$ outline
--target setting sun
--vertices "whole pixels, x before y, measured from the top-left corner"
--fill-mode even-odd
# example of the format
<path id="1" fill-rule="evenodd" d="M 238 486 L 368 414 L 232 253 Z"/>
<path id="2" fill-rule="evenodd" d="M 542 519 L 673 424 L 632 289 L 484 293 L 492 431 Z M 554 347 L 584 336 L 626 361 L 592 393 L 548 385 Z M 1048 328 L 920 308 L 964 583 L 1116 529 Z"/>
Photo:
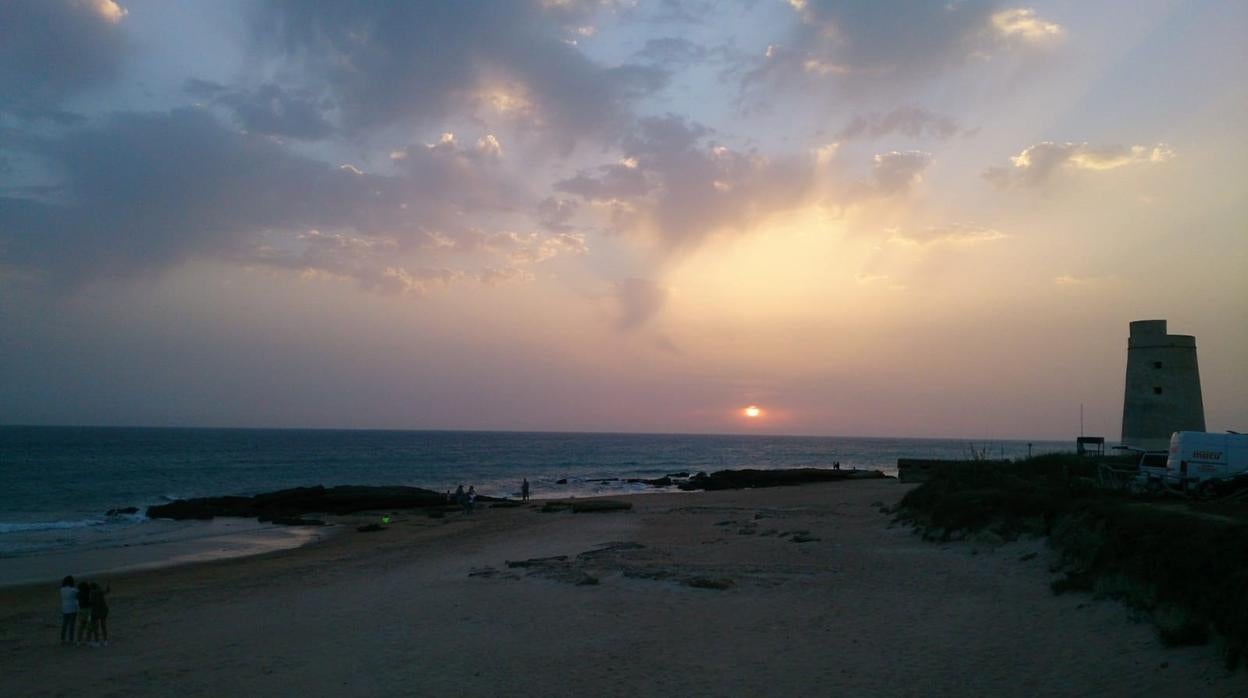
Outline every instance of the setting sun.
<path id="1" fill-rule="evenodd" d="M 749 418 L 759 418 L 762 414 L 762 409 L 755 405 L 751 405 L 743 409 L 744 415 Z"/>

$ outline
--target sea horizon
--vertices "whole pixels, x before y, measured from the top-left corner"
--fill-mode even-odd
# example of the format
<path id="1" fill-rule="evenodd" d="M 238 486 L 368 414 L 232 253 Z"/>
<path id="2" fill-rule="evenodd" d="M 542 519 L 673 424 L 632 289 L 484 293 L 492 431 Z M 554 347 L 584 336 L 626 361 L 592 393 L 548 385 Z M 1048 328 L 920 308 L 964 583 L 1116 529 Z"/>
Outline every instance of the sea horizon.
<path id="1" fill-rule="evenodd" d="M 357 432 L 442 433 L 504 434 L 635 436 L 740 437 L 842 439 L 874 439 L 991 442 L 995 441 L 1046 443 L 1059 442 L 1065 440 L 1060 438 L 1005 436 L 937 436 L 873 434 L 865 435 L 767 432 L 757 431 L 691 431 L 538 429 L 431 427 L 344 427 L 322 426 L 224 426 L 202 425 L 161 425 L 143 424 L 129 425 L 107 424 L 62 424 L 0 423 L 0 429 L 105 429 L 227 431 Z M 1106 444 L 1113 443 L 1118 440 L 1106 437 Z M 1072 447 L 1076 437 L 1069 437 Z"/>

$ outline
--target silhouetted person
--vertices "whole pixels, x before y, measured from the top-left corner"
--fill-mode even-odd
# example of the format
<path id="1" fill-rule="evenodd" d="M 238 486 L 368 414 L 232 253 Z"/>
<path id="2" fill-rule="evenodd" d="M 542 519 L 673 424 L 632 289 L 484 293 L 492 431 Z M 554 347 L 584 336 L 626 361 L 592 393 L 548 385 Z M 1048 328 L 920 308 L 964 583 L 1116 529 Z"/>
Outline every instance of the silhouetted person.
<path id="1" fill-rule="evenodd" d="M 454 494 L 454 503 L 466 509 L 467 504 L 466 501 L 466 496 L 463 485 L 459 484 Z"/>
<path id="2" fill-rule="evenodd" d="M 60 589 L 60 596 L 62 620 L 60 640 L 62 645 L 72 645 L 75 637 L 74 632 L 77 615 L 79 611 L 78 600 L 78 592 L 75 586 L 75 582 L 73 576 L 65 576 Z"/>
<path id="3" fill-rule="evenodd" d="M 475 486 L 469 486 L 465 504 L 465 511 L 467 514 L 471 514 L 474 507 L 476 499 Z"/>
<path id="4" fill-rule="evenodd" d="M 103 590 L 97 583 L 91 583 L 92 611 L 88 636 L 94 647 L 96 642 L 100 642 L 102 632 L 102 644 L 107 647 L 108 641 L 107 619 L 109 612 L 106 596 L 111 592 L 111 584 Z"/>
<path id="5" fill-rule="evenodd" d="M 526 477 L 522 483 L 521 489 L 522 501 L 527 502 L 530 497 L 530 485 Z"/>
<path id="6" fill-rule="evenodd" d="M 78 626 L 77 633 L 79 646 L 85 643 L 86 637 L 86 632 L 90 624 L 91 618 L 91 603 L 92 603 L 90 586 L 85 580 L 78 584 L 77 591 L 78 611 Z"/>

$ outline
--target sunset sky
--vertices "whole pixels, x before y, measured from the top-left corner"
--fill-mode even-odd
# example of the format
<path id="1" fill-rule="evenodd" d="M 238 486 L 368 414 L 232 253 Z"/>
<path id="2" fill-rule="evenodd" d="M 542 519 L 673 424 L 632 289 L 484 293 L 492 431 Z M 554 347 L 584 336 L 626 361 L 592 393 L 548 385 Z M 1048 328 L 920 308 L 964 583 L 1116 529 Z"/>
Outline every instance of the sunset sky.
<path id="1" fill-rule="evenodd" d="M 336 0 L 5 0 L 0 3 L 0 423 L 696 432 L 1074 439 L 1083 403 L 1087 433 L 1119 437 L 1128 321 L 1165 317 L 1173 333 L 1196 334 L 1209 430 L 1248 428 L 1248 2 L 1051 2 L 808 0 L 569 0 L 341 3 Z"/>

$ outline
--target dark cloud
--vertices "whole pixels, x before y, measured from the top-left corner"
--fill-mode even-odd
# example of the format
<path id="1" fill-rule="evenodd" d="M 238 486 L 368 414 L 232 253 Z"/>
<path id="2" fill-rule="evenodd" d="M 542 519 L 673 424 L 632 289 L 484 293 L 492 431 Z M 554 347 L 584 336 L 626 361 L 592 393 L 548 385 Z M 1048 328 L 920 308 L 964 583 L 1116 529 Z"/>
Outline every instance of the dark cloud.
<path id="1" fill-rule="evenodd" d="M 537 204 L 537 217 L 539 222 L 545 229 L 557 232 L 569 232 L 572 228 L 567 224 L 579 208 L 578 202 L 571 199 L 563 199 L 552 197 L 547 197 Z"/>
<path id="2" fill-rule="evenodd" d="M 164 267 L 206 250 L 218 253 L 238 242 L 238 235 L 261 230 L 349 224 L 351 215 L 366 201 L 378 198 L 365 180 L 331 166 L 289 154 L 266 138 L 244 135 L 222 128 L 211 115 L 201 110 L 180 110 L 165 114 L 118 114 L 98 126 L 37 145 L 38 153 L 63 175 L 61 194 L 56 200 L 8 201 L 0 210 L 0 232 L 10 243 L 9 261 L 78 279 L 103 275 L 123 275 Z"/>
<path id="3" fill-rule="evenodd" d="M 434 120 L 461 109 L 481 113 L 491 109 L 565 141 L 589 134 L 608 135 L 626 121 L 630 100 L 661 88 L 667 76 L 660 68 L 635 65 L 604 66 L 591 61 L 570 42 L 566 28 L 584 25 L 593 19 L 597 3 L 492 2 L 483 0 L 462 0 L 452 3 L 365 2 L 343 3 L 336 0 L 268 0 L 256 10 L 258 44 L 265 50 L 274 50 L 305 73 L 313 87 L 325 86 L 341 107 L 344 126 L 353 131 L 414 119 Z"/>
<path id="4" fill-rule="evenodd" d="M 774 85 L 804 88 L 831 80 L 843 87 L 870 90 L 895 88 L 978 58 L 988 58 L 1000 52 L 1038 46 L 1061 34 L 1061 28 L 1027 10 L 1003 10 L 999 0 L 958 0 L 952 3 L 929 0 L 898 0 L 890 3 L 871 0 L 806 0 L 790 3 L 797 18 L 793 30 L 766 49 L 766 55 L 755 59 L 755 65 L 744 73 L 744 85 Z"/>
<path id="5" fill-rule="evenodd" d="M 872 173 L 874 190 L 883 196 L 888 196 L 907 193 L 920 181 L 923 172 L 932 160 L 932 154 L 920 151 L 892 152 L 874 155 Z"/>
<path id="6" fill-rule="evenodd" d="M 250 132 L 309 140 L 321 139 L 333 134 L 334 128 L 324 114 L 329 106 L 326 101 L 307 91 L 290 91 L 270 82 L 252 89 L 234 88 L 203 80 L 193 79 L 187 82 L 186 91 L 192 96 L 224 107 L 230 111 L 239 125 Z"/>
<path id="7" fill-rule="evenodd" d="M 857 116 L 835 136 L 839 140 L 877 139 L 894 134 L 900 134 L 913 139 L 928 137 L 943 140 L 958 134 L 961 130 L 958 124 L 952 118 L 934 113 L 917 107 L 908 106 L 897 108 L 885 113 L 874 113 Z"/>
<path id="8" fill-rule="evenodd" d="M 471 270 L 449 272 L 433 260 L 440 251 L 472 248 L 482 235 L 467 223 L 468 214 L 481 215 L 527 205 L 530 199 L 500 175 L 498 142 L 485 136 L 473 146 L 462 147 L 449 135 L 436 144 L 413 146 L 395 153 L 399 175 L 367 174 L 350 165 L 334 165 L 295 154 L 268 137 L 227 129 L 206 109 L 184 109 L 166 113 L 120 113 L 93 127 L 29 146 L 62 177 L 59 189 L 47 196 L 0 199 L 0 264 L 44 273 L 65 287 L 104 277 L 124 277 L 157 272 L 193 258 L 214 258 L 355 279 L 369 289 L 413 291 L 473 274 Z M 498 251 L 510 263 L 533 263 L 575 247 L 566 241 L 534 236 L 524 242 L 536 250 L 525 257 L 518 248 Z"/>
<path id="9" fill-rule="evenodd" d="M 614 228 L 622 232 L 650 232 L 671 248 L 692 244 L 719 229 L 746 229 L 768 215 L 798 206 L 807 198 L 813 183 L 813 161 L 787 158 L 768 158 L 754 151 L 740 152 L 706 142 L 710 130 L 675 116 L 643 118 L 624 140 L 622 162 L 608 164 L 557 183 L 555 188 L 612 207 Z"/>
<path id="10" fill-rule="evenodd" d="M 797 10 L 802 24 L 794 46 L 808 52 L 808 59 L 830 66 L 843 66 L 846 70 L 885 74 L 905 71 L 926 72 L 965 60 L 976 47 L 998 3 L 994 0 L 964 0 L 949 3 L 926 0 L 904 0 L 882 3 L 871 0 L 805 0 Z M 804 66 L 808 72 L 818 72 L 818 65 Z"/>
<path id="11" fill-rule="evenodd" d="M 668 295 L 667 289 L 647 279 L 637 278 L 628 278 L 617 283 L 613 292 L 618 311 L 617 326 L 622 330 L 633 330 L 643 325 L 662 309 Z"/>
<path id="12" fill-rule="evenodd" d="M 627 200 L 645 196 L 651 189 L 644 172 L 638 169 L 636 161 L 631 159 L 624 163 L 615 163 L 600 166 L 591 172 L 582 172 L 573 177 L 556 183 L 555 188 L 560 191 L 579 196 L 586 200 L 597 201 Z"/>
<path id="13" fill-rule="evenodd" d="M 25 109 L 34 114 L 56 114 L 55 106 L 64 98 L 82 89 L 116 76 L 125 52 L 125 44 L 119 25 L 124 19 L 124 10 L 109 0 L 87 2 L 79 0 L 4 0 L 0 5 L 0 109 Z"/>

